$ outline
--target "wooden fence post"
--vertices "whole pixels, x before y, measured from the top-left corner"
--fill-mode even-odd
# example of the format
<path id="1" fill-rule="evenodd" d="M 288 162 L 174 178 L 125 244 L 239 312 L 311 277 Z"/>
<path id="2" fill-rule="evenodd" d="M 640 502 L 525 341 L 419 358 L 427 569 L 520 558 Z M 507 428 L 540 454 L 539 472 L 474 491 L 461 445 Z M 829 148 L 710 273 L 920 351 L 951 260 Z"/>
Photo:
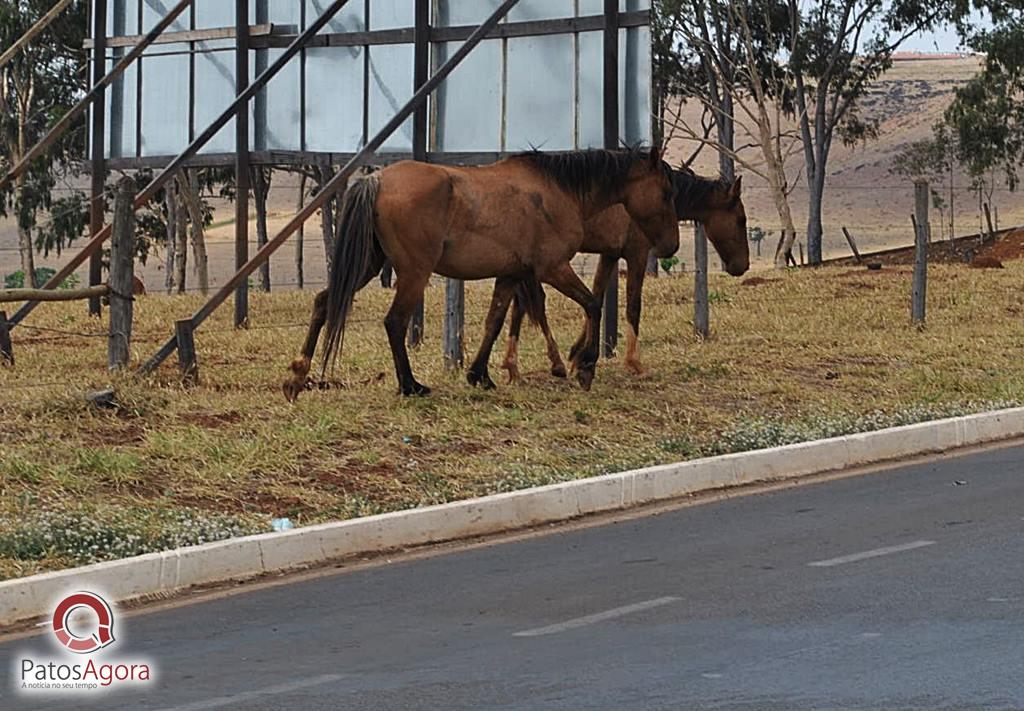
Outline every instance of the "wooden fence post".
<path id="1" fill-rule="evenodd" d="M 926 243 L 931 243 L 931 235 L 929 211 L 930 203 L 930 189 L 928 180 L 914 180 L 915 196 L 915 216 L 918 228 L 923 229 Z"/>
<path id="2" fill-rule="evenodd" d="M 912 287 L 911 317 L 914 325 L 923 326 L 926 318 L 926 301 L 928 252 L 927 233 L 925 229 L 918 221 L 916 216 L 911 216 L 915 234 L 915 256 Z"/>
<path id="3" fill-rule="evenodd" d="M 611 276 L 605 293 L 603 297 L 602 320 L 602 353 L 605 358 L 614 358 L 618 335 L 618 311 L 619 303 L 618 294 L 619 279 L 618 274 L 619 266 L 618 261 Z"/>
<path id="4" fill-rule="evenodd" d="M 649 277 L 657 278 L 659 275 L 660 262 L 652 250 L 649 254 L 646 267 L 646 275 Z"/>
<path id="5" fill-rule="evenodd" d="M 114 371 L 124 369 L 129 364 L 133 316 L 134 259 L 135 249 L 135 218 L 133 205 L 137 186 L 132 178 L 125 176 L 119 180 L 115 197 L 112 228 L 109 281 L 110 295 L 108 350 L 108 369 Z"/>
<path id="6" fill-rule="evenodd" d="M 198 384 L 198 368 L 194 340 L 194 329 L 191 319 L 183 319 L 175 322 L 179 367 L 184 385 L 191 386 Z"/>
<path id="7" fill-rule="evenodd" d="M 915 234 L 915 257 L 913 279 L 911 317 L 914 324 L 923 326 L 926 316 L 927 267 L 928 257 L 928 244 L 930 240 L 929 205 L 930 190 L 928 180 L 914 180 L 915 194 L 915 213 L 912 220 Z"/>
<path id="8" fill-rule="evenodd" d="M 445 368 L 449 370 L 458 370 L 463 367 L 464 359 L 464 344 L 463 340 L 465 315 L 464 307 L 465 303 L 465 296 L 464 281 L 446 278 L 446 307 L 443 331 L 444 356 Z"/>
<path id="9" fill-rule="evenodd" d="M 13 348 L 8 323 L 6 311 L 0 311 L 0 364 L 7 364 L 13 366 L 15 363 L 13 352 Z"/>
<path id="10" fill-rule="evenodd" d="M 424 301 L 421 300 L 414 311 L 409 324 L 407 339 L 407 343 L 410 348 L 416 348 L 422 343 L 424 331 Z"/>
<path id="11" fill-rule="evenodd" d="M 695 227 L 695 259 L 694 272 L 695 276 L 694 299 L 694 326 L 696 334 L 702 339 L 707 340 L 710 336 L 710 327 L 708 281 L 708 255 L 707 240 L 702 223 L 696 222 Z"/>

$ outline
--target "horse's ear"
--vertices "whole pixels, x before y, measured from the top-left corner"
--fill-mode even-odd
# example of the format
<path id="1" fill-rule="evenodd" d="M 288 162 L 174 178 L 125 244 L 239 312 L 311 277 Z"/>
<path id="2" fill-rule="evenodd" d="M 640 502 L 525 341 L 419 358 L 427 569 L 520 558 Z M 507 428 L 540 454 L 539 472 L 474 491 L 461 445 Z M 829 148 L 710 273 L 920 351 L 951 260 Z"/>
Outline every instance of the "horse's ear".
<path id="1" fill-rule="evenodd" d="M 730 190 L 730 198 L 734 200 L 739 198 L 741 196 L 742 188 L 742 176 L 738 176 L 735 180 Z"/>
<path id="2" fill-rule="evenodd" d="M 661 164 L 662 164 L 665 151 L 663 146 L 655 144 L 651 149 L 649 159 L 650 157 L 650 163 L 652 168 L 660 168 Z"/>

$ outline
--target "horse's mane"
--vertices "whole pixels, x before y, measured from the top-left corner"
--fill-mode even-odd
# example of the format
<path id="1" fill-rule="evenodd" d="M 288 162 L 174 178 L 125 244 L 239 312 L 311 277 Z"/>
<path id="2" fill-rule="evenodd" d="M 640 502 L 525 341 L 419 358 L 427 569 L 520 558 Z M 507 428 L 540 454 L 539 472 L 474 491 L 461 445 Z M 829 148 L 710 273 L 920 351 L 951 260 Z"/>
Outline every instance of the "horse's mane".
<path id="1" fill-rule="evenodd" d="M 731 184 L 721 177 L 711 178 L 700 176 L 687 169 L 672 171 L 672 180 L 676 193 L 675 203 L 677 216 L 691 215 L 698 209 L 707 205 L 716 192 L 726 192 L 731 188 Z"/>
<path id="2" fill-rule="evenodd" d="M 650 148 L 638 147 L 615 150 L 592 149 L 588 150 L 546 153 L 535 150 L 517 154 L 513 157 L 527 161 L 539 171 L 553 179 L 562 189 L 581 198 L 586 197 L 593 189 L 601 193 L 610 192 L 625 182 L 634 166 L 640 161 L 647 161 L 650 157 Z M 670 170 L 667 164 L 663 164 L 666 174 Z"/>

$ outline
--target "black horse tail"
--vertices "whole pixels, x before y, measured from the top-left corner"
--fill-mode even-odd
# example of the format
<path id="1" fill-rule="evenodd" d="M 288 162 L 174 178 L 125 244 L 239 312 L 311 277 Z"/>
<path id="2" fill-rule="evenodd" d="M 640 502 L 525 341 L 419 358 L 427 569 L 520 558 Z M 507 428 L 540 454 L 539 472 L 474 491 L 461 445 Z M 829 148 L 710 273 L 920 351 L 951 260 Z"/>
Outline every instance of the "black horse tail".
<path id="1" fill-rule="evenodd" d="M 379 258 L 381 250 L 378 239 L 375 215 L 375 210 L 380 184 L 378 175 L 371 175 L 350 185 L 342 199 L 341 212 L 328 286 L 326 329 L 323 364 L 324 374 L 329 363 L 333 364 L 342 349 L 346 325 L 356 293 L 374 274 L 366 274 L 376 266 L 380 270 Z"/>
<path id="2" fill-rule="evenodd" d="M 515 305 L 526 314 L 533 325 L 538 326 L 545 318 L 545 296 L 542 285 L 533 275 L 517 283 L 513 297 Z"/>

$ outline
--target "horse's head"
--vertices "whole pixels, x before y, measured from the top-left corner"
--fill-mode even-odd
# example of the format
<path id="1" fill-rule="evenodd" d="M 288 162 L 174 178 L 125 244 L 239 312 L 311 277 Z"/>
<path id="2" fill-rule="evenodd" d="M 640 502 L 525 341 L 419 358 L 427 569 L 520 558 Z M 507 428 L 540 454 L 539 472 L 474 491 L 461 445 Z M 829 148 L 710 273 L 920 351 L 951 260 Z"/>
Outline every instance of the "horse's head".
<path id="1" fill-rule="evenodd" d="M 662 150 L 653 147 L 648 156 L 635 162 L 624 187 L 622 203 L 632 219 L 640 228 L 651 243 L 657 257 L 668 257 L 675 253 L 679 246 L 679 230 L 674 203 L 675 193 L 671 169 L 662 159 Z"/>
<path id="2" fill-rule="evenodd" d="M 673 171 L 673 181 L 676 187 L 676 211 L 679 219 L 690 219 L 702 223 L 706 235 L 723 261 L 727 272 L 733 276 L 742 276 L 749 268 L 749 246 L 746 227 L 746 212 L 741 198 L 742 188 L 742 178 L 738 178 L 730 184 L 721 180 L 712 180 L 700 177 L 688 171 Z"/>

